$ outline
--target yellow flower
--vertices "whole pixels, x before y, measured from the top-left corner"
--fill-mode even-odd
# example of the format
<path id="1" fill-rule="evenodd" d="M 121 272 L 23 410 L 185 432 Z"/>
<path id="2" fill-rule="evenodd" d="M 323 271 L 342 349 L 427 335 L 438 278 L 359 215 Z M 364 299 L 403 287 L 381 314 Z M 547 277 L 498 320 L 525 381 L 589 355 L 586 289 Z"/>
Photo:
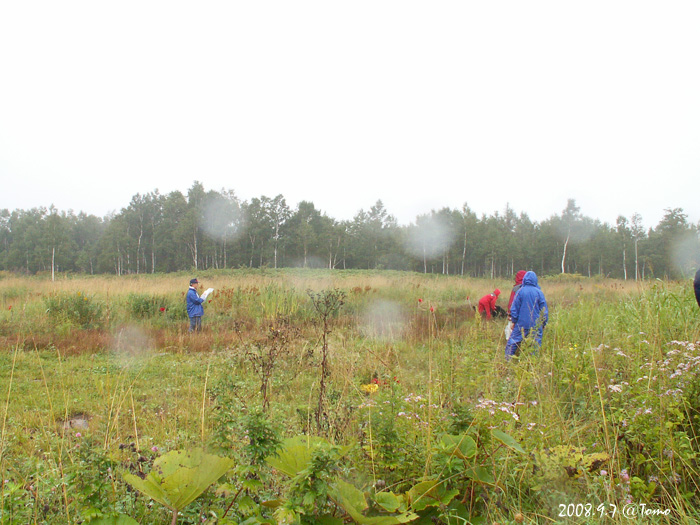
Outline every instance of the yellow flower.
<path id="1" fill-rule="evenodd" d="M 369 394 L 375 393 L 378 390 L 379 386 L 378 384 L 364 384 L 362 385 L 361 386 L 361 390 L 366 393 Z"/>

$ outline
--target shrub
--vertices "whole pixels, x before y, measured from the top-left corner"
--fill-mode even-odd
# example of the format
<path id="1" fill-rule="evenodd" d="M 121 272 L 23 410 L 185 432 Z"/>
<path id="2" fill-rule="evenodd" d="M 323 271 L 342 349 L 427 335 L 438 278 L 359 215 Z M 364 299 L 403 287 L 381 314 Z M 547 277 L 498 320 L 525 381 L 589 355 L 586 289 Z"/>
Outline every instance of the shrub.
<path id="1" fill-rule="evenodd" d="M 68 322 L 80 328 L 87 329 L 93 329 L 100 328 L 103 323 L 103 316 L 104 308 L 103 304 L 90 296 L 81 292 L 69 294 L 56 294 L 48 296 L 44 299 L 48 314 L 54 323 L 58 324 Z"/>

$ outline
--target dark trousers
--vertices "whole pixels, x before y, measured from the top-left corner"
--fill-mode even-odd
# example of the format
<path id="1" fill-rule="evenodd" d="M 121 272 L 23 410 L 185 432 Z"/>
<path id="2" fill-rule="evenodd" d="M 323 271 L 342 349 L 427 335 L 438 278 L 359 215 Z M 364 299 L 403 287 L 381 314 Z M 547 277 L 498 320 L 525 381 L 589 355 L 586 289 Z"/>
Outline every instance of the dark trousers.
<path id="1" fill-rule="evenodd" d="M 197 331 L 201 331 L 201 325 L 202 317 L 200 316 L 195 316 L 190 318 L 190 323 L 189 332 Z"/>

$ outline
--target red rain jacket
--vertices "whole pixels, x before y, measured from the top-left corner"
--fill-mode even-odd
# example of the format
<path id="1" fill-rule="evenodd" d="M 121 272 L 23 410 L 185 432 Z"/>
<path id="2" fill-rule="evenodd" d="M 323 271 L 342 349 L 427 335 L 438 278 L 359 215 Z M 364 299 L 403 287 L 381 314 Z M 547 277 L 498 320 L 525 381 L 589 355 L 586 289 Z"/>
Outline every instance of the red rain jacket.
<path id="1" fill-rule="evenodd" d="M 523 279 L 527 271 L 522 270 L 518 271 L 515 277 L 515 285 L 512 290 L 511 293 L 507 308 L 507 310 L 509 313 L 514 299 L 517 293 L 521 287 Z"/>
<path id="2" fill-rule="evenodd" d="M 484 296 L 479 300 L 478 307 L 478 312 L 485 312 L 487 319 L 491 319 L 492 313 L 495 308 L 497 299 L 499 294 L 500 294 L 500 290 L 496 289 L 493 293 L 488 294 Z"/>

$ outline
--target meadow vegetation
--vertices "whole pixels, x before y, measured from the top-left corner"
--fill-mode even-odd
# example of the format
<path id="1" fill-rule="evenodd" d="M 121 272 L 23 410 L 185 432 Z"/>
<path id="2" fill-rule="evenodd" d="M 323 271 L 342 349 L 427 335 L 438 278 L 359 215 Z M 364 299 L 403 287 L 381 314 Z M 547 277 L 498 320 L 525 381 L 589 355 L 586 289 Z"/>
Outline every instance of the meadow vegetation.
<path id="1" fill-rule="evenodd" d="M 550 306 L 550 319 L 540 351 L 528 346 L 510 363 L 504 362 L 504 321 L 482 322 L 471 306 L 496 287 L 509 292 L 511 282 L 388 271 L 271 270 L 206 271 L 197 275 L 204 288 L 216 288 L 205 307 L 204 332 L 190 336 L 183 302 L 190 274 L 122 276 L 62 276 L 57 279 L 0 274 L 0 523 L 134 523 L 362 523 L 384 525 L 399 523 L 695 523 L 700 519 L 698 478 L 700 443 L 700 317 L 689 283 L 659 281 L 640 283 L 566 275 L 539 279 Z M 625 504 L 654 514 L 622 516 Z"/>

